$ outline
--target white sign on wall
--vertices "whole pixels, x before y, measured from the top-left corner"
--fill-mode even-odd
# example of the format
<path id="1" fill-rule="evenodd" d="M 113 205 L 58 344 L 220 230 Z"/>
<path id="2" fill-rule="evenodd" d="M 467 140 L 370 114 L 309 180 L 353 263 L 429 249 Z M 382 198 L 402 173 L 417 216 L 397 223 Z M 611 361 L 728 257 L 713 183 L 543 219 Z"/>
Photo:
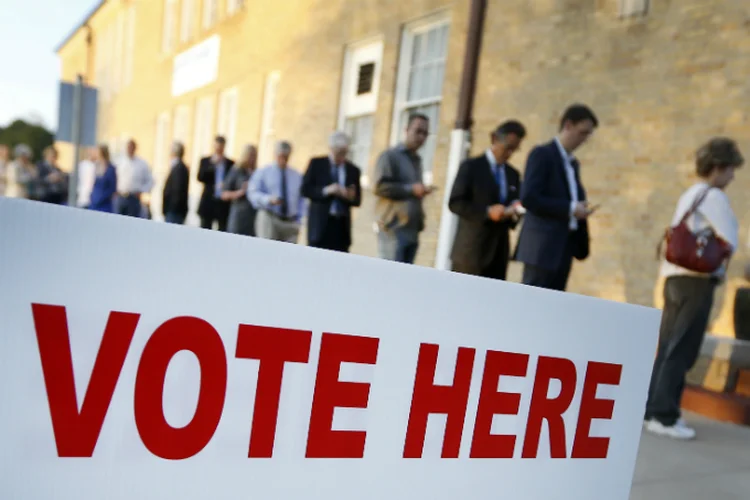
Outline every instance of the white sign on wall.
<path id="1" fill-rule="evenodd" d="M 659 321 L 656 310 L 293 245 L 18 200 L 0 199 L 0 402 L 0 499 L 220 499 L 428 499 L 628 500 Z M 190 272 L 196 258 L 201 258 L 200 272 Z"/>
<path id="2" fill-rule="evenodd" d="M 215 81 L 218 76 L 220 49 L 220 35 L 214 35 L 209 38 L 174 57 L 172 92 L 173 98 L 198 89 Z"/>

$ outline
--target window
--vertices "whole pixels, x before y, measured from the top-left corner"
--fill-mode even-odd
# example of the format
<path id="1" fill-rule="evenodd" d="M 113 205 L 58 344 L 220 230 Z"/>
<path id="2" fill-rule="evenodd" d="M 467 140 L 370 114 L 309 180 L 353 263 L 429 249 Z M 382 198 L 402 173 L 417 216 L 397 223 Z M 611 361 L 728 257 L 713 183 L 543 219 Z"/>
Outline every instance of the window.
<path id="1" fill-rule="evenodd" d="M 647 14 L 649 7 L 649 0 L 619 0 L 620 6 L 620 16 L 622 17 L 641 16 Z"/>
<path id="2" fill-rule="evenodd" d="M 114 47 L 114 51 L 112 61 L 114 62 L 113 69 L 113 90 L 116 94 L 122 87 L 123 80 L 124 52 L 125 24 L 126 18 L 124 11 L 119 11 L 116 21 L 116 35 Z"/>
<path id="3" fill-rule="evenodd" d="M 156 181 L 161 185 L 167 177 L 169 169 L 170 163 L 171 145 L 169 140 L 170 124 L 170 115 L 167 111 L 158 115 L 156 122 L 155 140 L 154 147 L 153 171 Z"/>
<path id="4" fill-rule="evenodd" d="M 244 0 L 227 0 L 227 11 L 228 15 L 232 15 L 241 10 L 244 5 Z"/>
<path id="5" fill-rule="evenodd" d="M 446 19 L 429 19 L 405 28 L 400 58 L 391 142 L 394 144 L 398 142 L 404 132 L 410 113 L 421 113 L 430 117 L 430 136 L 420 152 L 424 167 L 424 183 L 432 183 L 433 163 L 436 144 L 438 118 L 439 118 L 448 42 L 449 24 Z"/>
<path id="6" fill-rule="evenodd" d="M 339 129 L 343 129 L 351 138 L 352 142 L 348 158 L 362 170 L 362 183 L 367 187 L 370 157 L 374 126 L 374 116 L 377 106 L 383 50 L 383 40 L 377 39 L 354 44 L 348 47 L 345 56 L 342 82 L 339 124 Z"/>
<path id="7" fill-rule="evenodd" d="M 236 155 L 235 146 L 235 136 L 237 117 L 238 93 L 237 89 L 233 88 L 222 92 L 220 97 L 218 123 L 217 126 L 217 133 L 225 137 L 226 141 L 226 155 L 231 158 Z"/>
<path id="8" fill-rule="evenodd" d="M 183 145 L 187 146 L 189 141 L 190 114 L 190 110 L 189 106 L 183 105 L 176 108 L 174 117 L 173 140 L 181 142 Z"/>
<path id="9" fill-rule="evenodd" d="M 198 166 L 201 158 L 208 155 L 212 152 L 213 134 L 214 104 L 213 97 L 204 97 L 197 102 L 194 126 L 194 136 L 192 156 L 192 164 L 194 167 L 192 170 L 197 179 Z M 198 185 L 197 180 L 191 184 Z"/>
<path id="10" fill-rule="evenodd" d="M 96 84 L 99 90 L 99 96 L 101 100 L 106 102 L 109 98 L 108 87 L 109 65 L 109 58 L 107 57 L 108 35 L 108 30 L 105 29 L 96 42 Z"/>
<path id="11" fill-rule="evenodd" d="M 344 130 L 350 137 L 352 141 L 350 147 L 348 159 L 362 170 L 363 174 L 361 180 L 362 184 L 367 187 L 369 179 L 367 175 L 374 127 L 374 114 L 367 114 L 362 116 L 345 119 Z"/>
<path id="12" fill-rule="evenodd" d="M 274 122 L 275 114 L 275 105 L 280 76 L 280 72 L 272 72 L 266 79 L 263 101 L 263 110 L 259 146 L 259 157 L 262 165 L 268 164 L 274 161 L 274 153 L 273 155 L 275 136 Z"/>
<path id="13" fill-rule="evenodd" d="M 193 0 L 182 0 L 181 15 L 180 39 L 182 43 L 188 42 L 193 39 L 194 34 L 193 13 L 195 8 Z"/>
<path id="14" fill-rule="evenodd" d="M 136 14 L 135 5 L 131 4 L 127 11 L 126 24 L 126 41 L 123 82 L 123 86 L 126 87 L 132 83 L 134 68 L 135 30 Z"/>
<path id="15" fill-rule="evenodd" d="M 203 0 L 203 25 L 204 29 L 208 29 L 215 25 L 218 19 L 218 0 Z"/>
<path id="16" fill-rule="evenodd" d="M 174 48 L 175 36 L 175 17 L 177 6 L 177 0 L 165 0 L 164 7 L 162 42 L 162 52 L 167 54 L 172 52 Z"/>

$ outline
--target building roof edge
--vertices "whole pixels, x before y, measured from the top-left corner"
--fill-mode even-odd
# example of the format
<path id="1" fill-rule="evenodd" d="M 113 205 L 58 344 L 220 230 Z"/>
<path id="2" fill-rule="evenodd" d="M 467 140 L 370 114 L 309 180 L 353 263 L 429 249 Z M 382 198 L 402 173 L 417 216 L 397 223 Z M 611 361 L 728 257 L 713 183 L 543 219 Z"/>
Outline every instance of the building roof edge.
<path id="1" fill-rule="evenodd" d="M 103 7 L 107 0 L 99 0 L 96 4 L 76 27 L 55 47 L 54 52 L 58 54 L 78 32 L 81 29 L 86 26 L 89 20 Z"/>

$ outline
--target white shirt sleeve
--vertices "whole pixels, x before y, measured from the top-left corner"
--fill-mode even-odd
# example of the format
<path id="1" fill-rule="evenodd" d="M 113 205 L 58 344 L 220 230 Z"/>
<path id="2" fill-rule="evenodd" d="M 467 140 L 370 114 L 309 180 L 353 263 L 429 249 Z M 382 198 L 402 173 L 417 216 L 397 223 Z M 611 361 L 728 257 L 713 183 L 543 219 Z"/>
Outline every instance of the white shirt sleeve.
<path id="1" fill-rule="evenodd" d="M 716 234 L 730 245 L 733 251 L 737 249 L 739 242 L 739 227 L 738 222 L 729 202 L 729 198 L 722 190 L 716 189 L 711 189 L 697 210 L 702 215 L 703 215 Z"/>
<path id="2" fill-rule="evenodd" d="M 142 192 L 146 193 L 150 193 L 152 191 L 154 184 L 154 179 L 148 164 L 142 160 L 143 178 L 143 183 L 144 183 Z"/>

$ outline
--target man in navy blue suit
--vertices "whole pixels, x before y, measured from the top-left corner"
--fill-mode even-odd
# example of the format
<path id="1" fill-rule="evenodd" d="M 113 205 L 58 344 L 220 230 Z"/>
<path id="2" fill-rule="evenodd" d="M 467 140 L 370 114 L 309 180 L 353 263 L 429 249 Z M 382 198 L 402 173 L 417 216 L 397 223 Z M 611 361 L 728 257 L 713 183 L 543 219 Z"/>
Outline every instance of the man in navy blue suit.
<path id="1" fill-rule="evenodd" d="M 589 236 L 587 220 L 596 208 L 589 205 L 580 177 L 580 165 L 572 153 L 589 138 L 598 125 L 598 119 L 586 105 L 576 104 L 568 108 L 561 119 L 559 135 L 550 142 L 533 149 L 528 158 L 521 190 L 521 200 L 526 212 L 515 255 L 516 260 L 524 263 L 522 282 L 528 285 L 560 291 L 565 291 L 573 260 L 585 260 L 589 254 Z"/>

